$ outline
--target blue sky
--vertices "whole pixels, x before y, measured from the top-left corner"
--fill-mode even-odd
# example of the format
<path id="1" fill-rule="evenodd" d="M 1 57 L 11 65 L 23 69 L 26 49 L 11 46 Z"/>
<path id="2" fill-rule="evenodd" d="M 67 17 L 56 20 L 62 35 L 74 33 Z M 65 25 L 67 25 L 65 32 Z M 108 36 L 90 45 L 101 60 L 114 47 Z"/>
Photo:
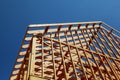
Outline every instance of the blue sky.
<path id="1" fill-rule="evenodd" d="M 120 0 L 0 0 L 0 74 L 1 80 L 8 80 L 14 63 L 18 52 L 26 29 L 28 24 L 47 23 L 68 22 L 74 22 L 89 21 L 93 21 L 100 20 L 105 22 L 112 26 L 116 29 L 120 31 Z"/>

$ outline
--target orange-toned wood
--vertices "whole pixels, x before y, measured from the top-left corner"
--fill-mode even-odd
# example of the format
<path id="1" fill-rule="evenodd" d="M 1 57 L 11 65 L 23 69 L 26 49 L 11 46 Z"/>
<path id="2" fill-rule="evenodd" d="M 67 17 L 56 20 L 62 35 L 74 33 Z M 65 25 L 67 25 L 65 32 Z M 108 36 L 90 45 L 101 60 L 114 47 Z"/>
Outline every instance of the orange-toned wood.
<path id="1" fill-rule="evenodd" d="M 47 24 L 37 24 L 29 25 L 29 27 L 28 27 L 18 54 L 18 56 L 14 65 L 13 70 L 11 73 L 10 80 L 29 80 L 30 76 L 34 76 L 35 79 L 42 79 L 63 80 L 118 80 L 120 79 L 119 74 L 120 76 L 120 43 L 120 35 L 119 37 L 120 32 L 112 28 L 112 27 L 105 23 L 101 21 L 96 21 L 92 22 L 83 22 L 67 23 Z"/>

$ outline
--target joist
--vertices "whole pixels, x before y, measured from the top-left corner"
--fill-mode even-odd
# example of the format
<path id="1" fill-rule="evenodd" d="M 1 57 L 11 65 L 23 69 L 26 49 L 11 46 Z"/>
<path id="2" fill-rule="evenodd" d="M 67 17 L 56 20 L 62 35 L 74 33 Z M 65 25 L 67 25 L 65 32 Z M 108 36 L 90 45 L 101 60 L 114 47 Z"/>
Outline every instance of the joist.
<path id="1" fill-rule="evenodd" d="M 25 37 L 25 41 L 30 41 L 32 38 L 33 37 Z"/>
<path id="2" fill-rule="evenodd" d="M 20 54 L 18 55 L 24 56 L 22 55 L 26 55 L 27 51 L 22 51 L 18 53 Z"/>
<path id="3" fill-rule="evenodd" d="M 19 59 L 18 57 L 17 62 L 22 62 L 24 59 L 24 57 L 20 58 Z"/>
<path id="4" fill-rule="evenodd" d="M 10 80 L 15 80 L 17 77 L 17 75 L 14 75 L 10 77 Z"/>
<path id="5" fill-rule="evenodd" d="M 21 67 L 23 65 L 21 64 L 16 64 L 15 67 L 16 69 Z"/>
<path id="6" fill-rule="evenodd" d="M 15 70 L 11 73 L 14 74 L 19 74 L 17 73 L 21 70 Z"/>
<path id="7" fill-rule="evenodd" d="M 21 47 L 24 48 L 28 48 L 29 46 L 29 44 L 25 44 Z"/>

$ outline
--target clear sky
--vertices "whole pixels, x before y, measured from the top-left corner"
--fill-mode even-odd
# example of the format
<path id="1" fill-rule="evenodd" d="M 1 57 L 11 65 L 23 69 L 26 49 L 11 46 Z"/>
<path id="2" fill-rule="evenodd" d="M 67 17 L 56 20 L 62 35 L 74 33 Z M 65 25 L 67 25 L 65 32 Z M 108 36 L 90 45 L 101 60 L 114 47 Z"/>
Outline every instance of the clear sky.
<path id="1" fill-rule="evenodd" d="M 120 0 L 0 0 L 0 80 L 8 80 L 17 55 L 26 29 L 28 24 L 47 23 L 68 22 L 74 22 L 89 21 L 93 21 L 100 20 L 105 22 L 112 26 L 120 31 Z"/>

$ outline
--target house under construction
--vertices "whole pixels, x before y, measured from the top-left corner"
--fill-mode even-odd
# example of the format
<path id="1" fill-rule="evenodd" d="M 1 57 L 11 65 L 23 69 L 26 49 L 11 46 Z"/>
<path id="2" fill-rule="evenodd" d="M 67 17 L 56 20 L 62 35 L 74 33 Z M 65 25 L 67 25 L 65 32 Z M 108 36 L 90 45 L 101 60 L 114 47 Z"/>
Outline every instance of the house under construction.
<path id="1" fill-rule="evenodd" d="M 111 27 L 105 23 L 101 21 L 98 21 L 94 22 L 81 22 L 67 23 L 47 24 L 37 24 L 29 25 L 26 31 L 24 38 L 14 65 L 13 70 L 11 73 L 10 80 L 120 80 L 120 32 L 119 32 Z"/>

